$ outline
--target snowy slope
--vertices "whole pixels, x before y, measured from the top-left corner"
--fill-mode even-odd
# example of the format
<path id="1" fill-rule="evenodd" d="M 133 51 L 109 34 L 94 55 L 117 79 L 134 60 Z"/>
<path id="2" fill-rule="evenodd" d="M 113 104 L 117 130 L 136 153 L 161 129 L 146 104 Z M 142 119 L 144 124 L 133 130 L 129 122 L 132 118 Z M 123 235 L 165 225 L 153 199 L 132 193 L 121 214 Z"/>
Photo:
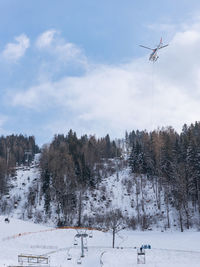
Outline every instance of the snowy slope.
<path id="1" fill-rule="evenodd" d="M 149 224 L 147 225 L 147 229 L 160 229 L 163 231 L 167 229 L 167 220 L 166 205 L 164 199 L 164 192 L 161 190 L 160 209 L 158 209 L 158 204 L 156 200 L 156 194 L 154 186 L 152 185 L 152 181 L 150 181 L 144 176 L 133 177 L 133 174 L 130 174 L 129 168 L 125 168 L 122 170 L 117 172 L 110 176 L 103 179 L 96 189 L 89 192 L 86 192 L 83 198 L 83 214 L 94 218 L 97 214 L 103 216 L 105 213 L 115 209 L 120 209 L 124 217 L 128 219 L 134 218 L 137 224 L 139 212 L 140 221 L 142 216 L 147 216 L 149 220 Z M 177 217 L 177 213 L 176 209 L 170 206 L 170 210 L 169 214 L 170 220 L 170 224 L 172 229 L 179 229 L 179 225 Z M 138 203 L 138 210 L 137 207 L 137 201 Z"/>
<path id="2" fill-rule="evenodd" d="M 2 197 L 2 203 L 4 203 L 5 209 L 5 214 L 9 217 L 13 217 L 23 219 L 30 219 L 34 221 L 35 212 L 37 213 L 41 210 L 42 212 L 43 208 L 41 205 L 40 194 L 39 196 L 40 188 L 40 172 L 38 166 L 39 154 L 36 154 L 35 159 L 32 165 L 28 167 L 26 166 L 17 167 L 15 176 L 9 178 L 9 190 L 8 194 Z M 28 204 L 28 199 L 34 198 L 34 201 L 29 201 L 29 203 L 34 202 L 32 206 Z"/>
<path id="3" fill-rule="evenodd" d="M 114 209 L 120 209 L 124 217 L 128 220 L 134 219 L 136 225 L 132 228 L 140 229 L 144 215 L 148 220 L 144 229 L 160 229 L 164 232 L 167 228 L 167 216 L 166 205 L 164 199 L 164 192 L 161 190 L 160 209 L 158 207 L 154 183 L 143 176 L 134 177 L 130 172 L 128 167 L 118 169 L 119 160 L 115 159 L 110 162 L 110 163 L 115 170 L 112 175 L 102 175 L 103 179 L 97 185 L 95 189 L 84 191 L 82 197 L 82 212 L 83 222 L 87 225 L 89 220 L 95 221 L 96 216 L 103 216 L 110 211 Z M 10 186 L 9 195 L 3 197 L 2 202 L 3 204 L 5 201 L 5 215 L 7 216 L 39 223 L 44 222 L 54 227 L 57 223 L 56 207 L 52 201 L 51 206 L 51 217 L 47 219 L 44 215 L 44 198 L 41 193 L 40 171 L 38 165 L 39 153 L 35 158 L 33 165 L 28 168 L 24 167 L 18 168 L 16 176 L 10 179 Z M 178 213 L 174 207 L 170 205 L 169 220 L 170 218 L 170 229 L 179 230 L 179 226 Z M 76 224 L 78 220 L 78 206 L 77 211 L 74 215 L 72 224 Z M 195 213 L 191 213 L 191 220 L 195 221 L 196 217 Z M 109 168 L 109 164 L 106 163 L 108 168 Z"/>
<path id="4" fill-rule="evenodd" d="M 93 231 L 93 238 L 87 238 L 87 244 L 88 250 L 85 256 L 82 260 L 82 266 L 89 267 L 100 266 L 100 258 L 105 266 L 110 267 L 137 266 L 137 251 L 134 247 L 138 247 L 144 244 L 151 244 L 152 250 L 146 250 L 146 266 L 151 267 L 159 266 L 160 267 L 180 267 L 195 267 L 199 266 L 200 258 L 200 244 L 199 240 L 200 236 L 200 232 L 186 232 L 182 233 L 178 232 L 169 233 L 169 232 L 162 233 L 153 231 L 149 232 L 129 231 L 120 232 L 120 236 L 117 236 L 117 245 L 119 248 L 111 249 L 111 241 L 112 237 L 110 233 L 105 233 L 97 231 Z M 0 245 L 1 249 L 0 254 L 0 266 L 5 266 L 17 264 L 17 255 L 22 254 L 43 255 L 50 256 L 51 266 L 57 266 L 61 267 L 70 266 L 77 266 L 77 261 L 80 257 L 80 240 L 78 246 L 74 246 L 74 237 L 77 232 L 76 230 L 63 229 L 57 230 L 11 218 L 10 224 L 4 222 L 4 217 L 0 215 Z M 70 252 L 72 258 L 69 262 L 67 259 Z"/>

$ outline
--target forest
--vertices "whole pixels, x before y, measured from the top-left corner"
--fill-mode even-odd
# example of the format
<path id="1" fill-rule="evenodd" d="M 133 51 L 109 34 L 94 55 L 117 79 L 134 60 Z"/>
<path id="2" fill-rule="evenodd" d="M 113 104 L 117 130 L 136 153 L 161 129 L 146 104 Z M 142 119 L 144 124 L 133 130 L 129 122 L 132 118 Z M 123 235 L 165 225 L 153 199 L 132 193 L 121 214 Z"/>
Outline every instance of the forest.
<path id="1" fill-rule="evenodd" d="M 156 196 L 156 208 L 167 217 L 167 228 L 171 227 L 170 211 L 173 207 L 177 210 L 178 218 L 181 231 L 192 226 L 192 215 L 194 211 L 198 216 L 198 225 L 200 225 L 200 121 L 188 126 L 184 125 L 180 134 L 171 127 L 158 129 L 151 132 L 138 130 L 125 133 L 125 137 L 117 140 L 111 140 L 108 134 L 104 137 L 98 138 L 94 135 L 84 135 L 80 137 L 71 129 L 66 135 L 62 134 L 55 135 L 50 143 L 39 148 L 35 141 L 34 136 L 13 135 L 0 137 L 0 192 L 1 198 L 9 193 L 9 186 L 12 182 L 12 177 L 16 175 L 17 169 L 21 166 L 29 166 L 34 159 L 34 155 L 40 153 L 38 169 L 38 177 L 32 179 L 38 183 L 29 185 L 27 196 L 27 202 L 23 209 L 29 209 L 28 218 L 32 218 L 34 208 L 37 215 L 37 208 L 42 205 L 43 215 L 39 215 L 47 221 L 51 219 L 53 215 L 56 219 L 56 224 L 60 226 L 70 224 L 83 225 L 89 223 L 95 225 L 111 221 L 110 214 L 117 214 L 118 218 L 129 225 L 141 225 L 142 229 L 148 228 L 154 221 L 151 215 L 146 214 L 144 202 L 151 201 L 144 197 L 147 183 L 151 184 Z M 108 190 L 101 183 L 114 174 L 119 182 L 119 171 L 128 170 L 128 177 L 122 179 L 121 187 L 125 187 L 130 200 L 130 207 L 137 210 L 137 218 L 128 218 L 119 208 L 103 214 L 97 213 L 95 218 L 83 218 L 85 201 L 97 201 L 97 192 L 99 192 L 99 205 L 105 201 L 105 207 L 111 207 L 112 197 L 113 192 Z M 4 207 L 1 212 L 6 212 L 6 207 L 14 205 L 19 196 L 13 196 L 13 201 L 4 199 Z M 165 205 L 165 211 L 161 210 L 161 205 Z M 164 204 L 161 204 L 164 194 Z M 136 196 L 136 204 L 133 203 Z M 27 157 L 27 150 L 30 156 Z M 133 190 L 136 185 L 136 191 Z"/>
<path id="2" fill-rule="evenodd" d="M 126 133 L 126 141 L 129 148 L 131 148 L 129 160 L 129 163 L 132 173 L 141 174 L 146 174 L 149 180 L 156 181 L 156 193 L 158 205 L 160 209 L 160 193 L 162 188 L 164 188 L 165 194 L 165 201 L 167 205 L 168 225 L 169 227 L 169 203 L 177 208 L 179 214 L 179 218 L 181 230 L 183 230 L 183 221 L 182 217 L 185 213 L 187 220 L 187 228 L 189 229 L 191 216 L 188 203 L 192 203 L 193 208 L 200 214 L 200 123 L 196 122 L 195 124 L 191 124 L 190 126 L 184 125 L 180 135 L 172 127 L 165 128 L 155 131 L 149 133 L 145 131 L 132 131 L 130 134 Z"/>
<path id="3" fill-rule="evenodd" d="M 110 140 L 109 134 L 102 138 L 98 139 L 93 136 L 89 136 L 85 135 L 79 138 L 77 136 L 71 129 L 66 136 L 62 135 L 56 135 L 50 145 L 44 146 L 42 150 L 40 164 L 41 170 L 42 192 L 44 194 L 45 204 L 45 212 L 50 215 L 50 206 L 52 201 L 56 203 L 58 216 L 62 214 L 64 218 L 62 220 L 65 224 L 70 213 L 70 216 L 78 205 L 77 201 L 81 198 L 80 194 L 88 188 L 93 189 L 95 185 L 101 181 L 102 168 L 102 159 L 114 158 L 121 155 L 121 150 L 117 147 L 115 142 Z M 81 225 L 81 211 L 79 211 L 79 218 L 78 225 Z"/>

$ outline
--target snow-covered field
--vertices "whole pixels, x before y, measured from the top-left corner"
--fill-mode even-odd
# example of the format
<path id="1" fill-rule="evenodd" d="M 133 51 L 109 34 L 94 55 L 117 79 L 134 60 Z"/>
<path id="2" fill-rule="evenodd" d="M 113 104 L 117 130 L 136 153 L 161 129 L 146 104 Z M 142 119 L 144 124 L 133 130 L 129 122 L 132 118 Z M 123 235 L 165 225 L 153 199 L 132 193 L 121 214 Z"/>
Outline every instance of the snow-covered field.
<path id="1" fill-rule="evenodd" d="M 98 231 L 93 231 L 93 238 L 87 238 L 87 243 L 88 251 L 85 251 L 85 256 L 82 260 L 81 266 L 90 267 L 99 266 L 116 267 L 120 266 L 122 267 L 137 266 L 137 249 L 134 247 L 139 247 L 143 244 L 150 244 L 153 248 L 146 251 L 146 266 L 153 267 L 200 267 L 200 232 L 191 231 L 182 233 L 178 232 L 170 232 L 148 231 L 144 232 L 134 231 L 126 231 L 120 232 L 116 239 L 116 249 L 111 249 L 112 240 L 112 236 L 110 232 L 105 233 Z M 72 266 L 78 266 L 77 261 L 80 257 L 81 252 L 80 247 L 80 240 L 78 240 L 78 245 L 74 246 L 74 237 L 78 231 L 71 229 L 61 229 L 57 230 L 43 226 L 15 219 L 11 219 L 10 223 L 4 223 L 5 217 L 0 216 L 0 266 L 17 265 L 17 256 L 20 254 L 45 255 L 50 257 L 51 266 L 57 266 L 61 267 Z M 69 253 L 72 257 L 71 261 L 67 260 Z"/>

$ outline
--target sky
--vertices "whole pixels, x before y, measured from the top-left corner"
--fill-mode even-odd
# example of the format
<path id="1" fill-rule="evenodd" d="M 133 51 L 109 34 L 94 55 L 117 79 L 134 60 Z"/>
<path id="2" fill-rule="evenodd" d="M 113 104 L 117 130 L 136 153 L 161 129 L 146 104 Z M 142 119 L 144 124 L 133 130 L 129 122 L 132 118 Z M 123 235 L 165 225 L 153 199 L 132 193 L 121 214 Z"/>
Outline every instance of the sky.
<path id="1" fill-rule="evenodd" d="M 161 127 L 171 126 L 180 132 L 184 123 L 190 124 L 200 120 L 200 0 L 168 0 L 164 1 L 156 0 L 124 0 L 56 0 L 0 0 L 0 135 L 19 134 L 34 135 L 39 145 L 50 142 L 55 134 L 62 133 L 66 135 L 71 128 L 79 135 L 90 134 L 100 137 L 109 133 L 112 138 L 119 138 L 124 137 L 125 131 L 148 129 L 148 131 Z M 162 36 L 164 43 L 170 43 L 167 48 L 160 50 L 158 62 L 154 63 L 148 61 L 150 51 L 143 49 L 139 45 L 155 47 Z"/>

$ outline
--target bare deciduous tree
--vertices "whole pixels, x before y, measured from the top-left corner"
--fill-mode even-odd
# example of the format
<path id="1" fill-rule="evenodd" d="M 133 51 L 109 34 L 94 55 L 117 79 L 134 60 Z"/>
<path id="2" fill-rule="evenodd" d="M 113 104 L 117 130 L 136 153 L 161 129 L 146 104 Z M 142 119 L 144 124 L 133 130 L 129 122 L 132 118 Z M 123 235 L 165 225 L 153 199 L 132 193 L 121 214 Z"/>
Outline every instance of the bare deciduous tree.
<path id="1" fill-rule="evenodd" d="M 112 248 L 116 247 L 115 246 L 115 240 L 116 234 L 120 231 L 125 228 L 125 225 L 123 216 L 120 210 L 118 209 L 117 209 L 110 211 L 106 216 L 106 227 L 112 231 Z"/>

